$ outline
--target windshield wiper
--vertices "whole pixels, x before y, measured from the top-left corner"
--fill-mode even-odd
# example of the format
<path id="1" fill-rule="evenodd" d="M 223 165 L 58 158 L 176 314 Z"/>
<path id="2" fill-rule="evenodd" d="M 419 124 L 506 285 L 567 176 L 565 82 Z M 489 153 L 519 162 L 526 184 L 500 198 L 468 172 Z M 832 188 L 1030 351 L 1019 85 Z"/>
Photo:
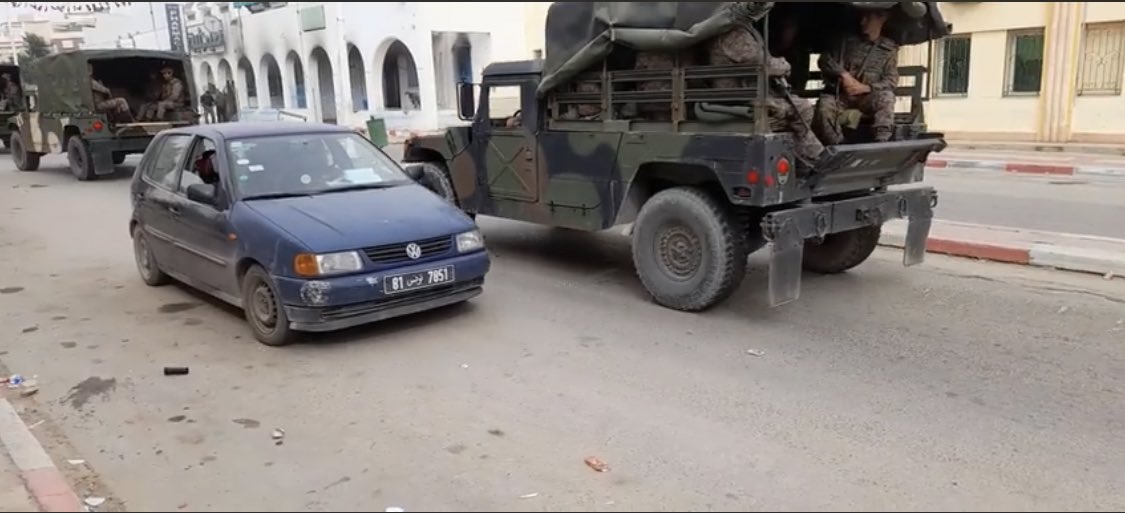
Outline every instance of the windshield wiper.
<path id="1" fill-rule="evenodd" d="M 401 183 L 389 182 L 380 182 L 378 183 L 358 184 L 335 187 L 319 190 L 314 193 L 312 193 L 317 195 L 331 193 L 355 191 L 373 189 L 383 189 L 395 187 L 401 185 Z"/>
<path id="2" fill-rule="evenodd" d="M 242 198 L 243 201 L 277 199 L 299 197 L 309 197 L 313 194 L 306 192 L 280 192 L 276 193 L 270 193 L 246 196 Z"/>

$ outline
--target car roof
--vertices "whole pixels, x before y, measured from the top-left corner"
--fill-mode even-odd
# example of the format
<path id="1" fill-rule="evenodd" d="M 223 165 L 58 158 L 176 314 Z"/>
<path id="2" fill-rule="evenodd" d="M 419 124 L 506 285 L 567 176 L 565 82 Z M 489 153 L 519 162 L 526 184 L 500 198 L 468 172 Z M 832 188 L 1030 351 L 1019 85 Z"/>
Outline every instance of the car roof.
<path id="1" fill-rule="evenodd" d="M 195 125 L 168 130 L 168 134 L 186 134 L 204 136 L 216 139 L 235 139 L 268 136 L 331 133 L 356 133 L 352 129 L 343 126 L 328 124 L 307 122 L 250 121 L 246 122 L 233 122 Z"/>

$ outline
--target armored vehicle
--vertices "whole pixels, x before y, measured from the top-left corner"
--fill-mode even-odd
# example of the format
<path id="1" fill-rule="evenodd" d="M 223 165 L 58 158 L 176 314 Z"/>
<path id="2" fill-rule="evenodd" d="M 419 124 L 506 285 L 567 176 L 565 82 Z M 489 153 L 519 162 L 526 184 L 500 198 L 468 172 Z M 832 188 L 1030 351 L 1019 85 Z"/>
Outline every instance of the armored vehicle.
<path id="1" fill-rule="evenodd" d="M 872 142 L 869 117 L 860 121 L 844 144 L 830 146 L 813 162 L 799 162 L 792 133 L 772 129 L 765 107 L 772 91 L 787 84 L 768 76 L 761 64 L 720 65 L 685 61 L 680 55 L 742 25 L 732 15 L 734 2 L 557 2 L 547 12 L 545 59 L 494 63 L 484 69 L 481 83 L 461 86 L 462 119 L 472 124 L 448 128 L 443 134 L 415 136 L 404 145 L 404 163 L 421 167 L 432 188 L 467 212 L 578 230 L 599 231 L 626 224 L 638 276 L 657 304 L 684 311 L 702 311 L 724 300 L 742 281 L 750 254 L 770 244 L 769 296 L 772 307 L 798 299 L 802 269 L 820 273 L 841 273 L 860 264 L 874 252 L 886 220 L 908 218 L 904 265 L 922 262 L 937 196 L 931 187 L 890 190 L 891 186 L 921 182 L 928 155 L 946 148 L 942 133 L 928 133 L 924 120 L 923 67 L 903 67 L 898 71 L 916 82 L 893 91 L 909 108 L 896 114 L 890 141 Z M 800 23 L 798 53 L 804 55 L 804 73 L 794 64 L 790 88 L 797 101 L 820 96 L 817 73 L 809 70 L 809 56 L 828 49 L 830 29 L 856 30 L 860 8 L 889 10 L 885 33 L 901 46 L 927 44 L 950 33 L 934 2 L 784 2 L 759 4 L 755 26 L 765 38 L 761 62 L 768 62 L 772 12 L 787 8 Z M 677 55 L 666 69 L 635 69 L 638 52 L 665 52 Z M 644 106 L 665 108 L 667 120 L 637 115 Z M 742 87 L 714 87 L 714 80 L 738 77 Z M 663 80 L 664 87 L 637 86 Z"/>
<path id="2" fill-rule="evenodd" d="M 131 49 L 108 49 L 104 50 L 75 50 L 45 56 L 23 67 L 23 109 L 9 118 L 8 127 L 12 132 L 10 145 L 12 157 L 18 169 L 25 171 L 37 171 L 41 155 L 66 152 L 71 171 L 80 181 L 94 180 L 99 176 L 113 173 L 115 164 L 123 163 L 127 155 L 143 153 L 156 133 L 171 127 L 198 124 L 199 116 L 191 64 L 188 56 L 172 52 Z M 153 121 L 137 121 L 136 117 L 145 105 L 153 102 L 153 88 L 162 85 L 159 71 L 170 67 L 174 77 L 182 83 L 185 99 L 181 108 L 166 110 L 163 118 Z M 101 100 L 92 88 L 94 78 L 111 92 Z M 104 103 L 125 102 L 128 106 L 128 114 L 117 108 L 104 108 Z"/>

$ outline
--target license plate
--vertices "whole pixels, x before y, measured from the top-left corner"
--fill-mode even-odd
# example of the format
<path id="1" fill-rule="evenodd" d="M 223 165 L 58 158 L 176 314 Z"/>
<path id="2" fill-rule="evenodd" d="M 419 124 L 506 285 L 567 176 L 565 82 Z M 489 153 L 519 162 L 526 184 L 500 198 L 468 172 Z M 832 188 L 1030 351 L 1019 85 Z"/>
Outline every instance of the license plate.
<path id="1" fill-rule="evenodd" d="M 415 272 L 383 277 L 384 294 L 393 294 L 417 290 L 449 283 L 454 281 L 454 267 L 449 265 L 444 267 L 431 269 Z"/>

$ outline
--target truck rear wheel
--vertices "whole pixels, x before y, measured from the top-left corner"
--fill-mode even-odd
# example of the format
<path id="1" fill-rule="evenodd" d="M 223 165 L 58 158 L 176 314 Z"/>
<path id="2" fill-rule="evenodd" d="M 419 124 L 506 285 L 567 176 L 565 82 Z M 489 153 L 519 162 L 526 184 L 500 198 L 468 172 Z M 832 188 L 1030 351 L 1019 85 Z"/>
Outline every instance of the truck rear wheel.
<path id="1" fill-rule="evenodd" d="M 87 143 L 80 136 L 72 136 L 68 139 L 67 148 L 68 163 L 73 174 L 81 181 L 89 181 L 97 178 L 92 154 Z"/>
<path id="2" fill-rule="evenodd" d="M 858 266 L 871 256 L 878 244 L 881 233 L 881 225 L 865 227 L 828 235 L 821 242 L 808 241 L 805 246 L 803 260 L 803 265 L 806 270 L 823 274 L 836 274 L 844 272 Z"/>
<path id="3" fill-rule="evenodd" d="M 665 190 L 655 195 L 644 204 L 633 227 L 633 259 L 640 280 L 659 305 L 683 311 L 703 311 L 726 299 L 740 284 L 744 276 L 748 257 L 744 225 L 730 209 L 699 188 L 679 187 Z"/>
<path id="4" fill-rule="evenodd" d="M 19 133 L 12 133 L 10 141 L 11 154 L 17 168 L 21 171 L 36 171 L 39 167 L 41 154 L 37 153 L 29 152 L 25 146 Z"/>

